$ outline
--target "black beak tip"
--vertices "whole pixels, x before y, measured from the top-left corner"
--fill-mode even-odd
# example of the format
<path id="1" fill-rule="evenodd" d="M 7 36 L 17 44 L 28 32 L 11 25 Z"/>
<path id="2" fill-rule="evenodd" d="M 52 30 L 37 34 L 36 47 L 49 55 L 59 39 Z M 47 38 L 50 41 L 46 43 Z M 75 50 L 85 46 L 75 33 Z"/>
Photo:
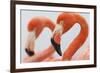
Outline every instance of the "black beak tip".
<path id="1" fill-rule="evenodd" d="M 60 44 L 58 44 L 53 40 L 55 39 L 51 38 L 51 42 L 57 53 L 61 56 L 62 56 L 61 47 L 60 49 Z"/>
<path id="2" fill-rule="evenodd" d="M 33 56 L 35 53 L 34 52 L 29 50 L 26 48 L 25 49 L 26 53 L 30 56 Z"/>
<path id="3" fill-rule="evenodd" d="M 60 56 L 62 56 L 62 53 L 60 47 L 56 48 L 55 49 Z M 60 46 L 59 44 L 58 46 Z"/>
<path id="4" fill-rule="evenodd" d="M 62 52 L 58 54 L 60 55 L 61 56 L 62 56 Z"/>

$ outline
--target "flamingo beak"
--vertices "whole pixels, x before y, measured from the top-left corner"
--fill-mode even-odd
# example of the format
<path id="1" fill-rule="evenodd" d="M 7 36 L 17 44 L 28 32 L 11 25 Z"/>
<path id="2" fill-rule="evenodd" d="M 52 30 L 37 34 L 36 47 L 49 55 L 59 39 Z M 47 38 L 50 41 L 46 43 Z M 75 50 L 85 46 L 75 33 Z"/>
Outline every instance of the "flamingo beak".
<path id="1" fill-rule="evenodd" d="M 27 40 L 25 46 L 25 51 L 29 56 L 33 56 L 35 54 L 33 50 L 34 46 L 35 38 L 35 33 L 33 32 L 29 32 L 29 34 L 27 38 Z"/>
<path id="2" fill-rule="evenodd" d="M 51 38 L 51 42 L 57 53 L 61 56 L 62 56 L 62 54 L 60 44 L 58 44 L 55 42 L 53 38 Z"/>
<path id="3" fill-rule="evenodd" d="M 59 44 L 55 42 L 54 37 L 53 38 L 51 38 L 51 42 L 56 51 L 60 56 L 62 56 L 61 47 L 60 43 Z M 63 29 L 62 28 L 63 26 L 62 25 L 63 25 L 63 21 L 60 22 L 60 24 L 56 25 L 55 30 L 54 30 L 53 35 L 58 32 L 60 33 L 60 35 L 62 34 L 62 31 Z M 60 42 L 61 40 L 57 42 Z M 61 38 L 61 35 L 60 38 Z M 58 36 L 59 37 L 59 36 Z"/>

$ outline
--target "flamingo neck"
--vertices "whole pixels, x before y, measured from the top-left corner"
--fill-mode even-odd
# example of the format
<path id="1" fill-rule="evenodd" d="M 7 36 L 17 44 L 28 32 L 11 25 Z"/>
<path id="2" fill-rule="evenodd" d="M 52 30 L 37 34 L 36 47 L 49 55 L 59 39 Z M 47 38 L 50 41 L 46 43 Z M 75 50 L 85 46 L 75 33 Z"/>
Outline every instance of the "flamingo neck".
<path id="1" fill-rule="evenodd" d="M 67 50 L 65 51 L 63 56 L 63 60 L 70 60 L 75 53 L 84 43 L 85 42 L 88 35 L 88 25 L 85 19 L 81 16 L 77 14 L 75 14 L 76 22 L 79 23 L 79 24 L 81 28 L 80 33 L 78 35 L 69 46 Z M 73 23 L 73 25 L 74 25 L 74 24 Z"/>

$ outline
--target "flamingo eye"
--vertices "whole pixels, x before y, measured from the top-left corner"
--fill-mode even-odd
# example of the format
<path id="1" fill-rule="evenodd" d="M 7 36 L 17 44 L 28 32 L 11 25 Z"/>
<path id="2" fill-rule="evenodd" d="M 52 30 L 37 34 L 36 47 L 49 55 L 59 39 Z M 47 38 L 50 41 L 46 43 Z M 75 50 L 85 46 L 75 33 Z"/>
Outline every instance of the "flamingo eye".
<path id="1" fill-rule="evenodd" d="M 63 19 L 61 22 L 60 20 L 60 25 L 63 25 L 64 23 Z"/>

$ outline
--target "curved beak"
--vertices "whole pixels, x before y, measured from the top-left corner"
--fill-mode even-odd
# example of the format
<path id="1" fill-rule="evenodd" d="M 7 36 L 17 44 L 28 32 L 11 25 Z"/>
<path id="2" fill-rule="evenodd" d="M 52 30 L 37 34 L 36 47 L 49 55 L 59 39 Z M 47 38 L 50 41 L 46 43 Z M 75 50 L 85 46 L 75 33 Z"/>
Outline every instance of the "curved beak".
<path id="1" fill-rule="evenodd" d="M 30 56 L 33 56 L 35 54 L 33 48 L 34 48 L 35 38 L 35 32 L 33 31 L 34 32 L 29 32 L 28 36 L 26 41 L 25 48 L 26 53 Z"/>
<path id="2" fill-rule="evenodd" d="M 53 37 L 51 38 L 51 42 L 57 53 L 61 56 L 62 56 L 61 48 L 60 41 L 61 43 L 61 39 L 60 40 L 56 42 L 54 39 L 56 39 L 55 34 L 58 33 L 61 35 L 57 37 L 61 38 L 61 37 L 63 29 L 63 21 L 61 21 L 60 24 L 56 25 L 56 26 L 53 33 Z M 57 44 L 57 42 L 58 42 L 58 43 Z"/>
<path id="3" fill-rule="evenodd" d="M 58 44 L 53 40 L 55 39 L 51 38 L 51 42 L 57 53 L 61 56 L 62 56 L 61 48 L 60 44 Z"/>

